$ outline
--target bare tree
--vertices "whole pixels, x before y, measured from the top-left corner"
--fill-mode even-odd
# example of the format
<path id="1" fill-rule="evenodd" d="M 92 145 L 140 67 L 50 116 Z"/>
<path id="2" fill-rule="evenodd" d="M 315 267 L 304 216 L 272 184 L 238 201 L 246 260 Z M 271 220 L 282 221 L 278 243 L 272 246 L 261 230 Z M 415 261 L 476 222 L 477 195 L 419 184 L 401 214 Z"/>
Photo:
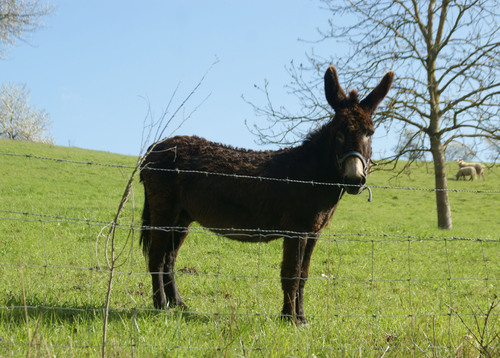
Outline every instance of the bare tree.
<path id="1" fill-rule="evenodd" d="M 464 144 L 458 141 L 448 143 L 446 150 L 445 157 L 447 161 L 452 161 L 460 158 L 466 161 L 471 161 L 476 155 L 475 151 L 471 148 Z"/>
<path id="2" fill-rule="evenodd" d="M 352 87 L 363 88 L 360 83 L 369 83 L 376 74 L 393 68 L 396 75 L 394 86 L 375 119 L 377 130 L 398 134 L 399 140 L 395 155 L 388 159 L 396 160 L 403 157 L 418 158 L 423 153 L 431 153 L 434 165 L 436 196 L 439 228 L 452 229 L 452 220 L 447 191 L 447 180 L 445 164 L 445 152 L 448 145 L 455 142 L 466 143 L 469 148 L 484 149 L 484 143 L 498 143 L 500 136 L 499 96 L 500 92 L 500 33 L 499 20 L 500 2 L 496 0 L 323 0 L 324 7 L 332 13 L 328 28 L 320 32 L 322 41 L 336 41 L 349 45 L 350 53 L 339 53 L 331 58 L 322 58 L 314 53 L 309 56 L 309 64 L 305 66 L 292 64 L 289 69 L 292 78 L 291 89 L 304 103 L 304 112 L 298 115 L 292 115 L 281 109 L 274 108 L 269 100 L 266 108 L 255 108 L 258 113 L 266 115 L 271 124 L 266 128 L 253 128 L 263 143 L 285 141 L 306 123 L 320 119 L 325 115 L 324 100 L 317 98 L 316 80 L 305 80 L 304 73 L 324 68 L 328 63 L 335 63 Z"/>
<path id="3" fill-rule="evenodd" d="M 500 158 L 500 140 L 487 140 L 487 144 L 490 149 L 491 154 L 492 153 L 491 157 L 492 161 L 496 163 Z"/>
<path id="4" fill-rule="evenodd" d="M 49 15 L 53 12 L 53 7 L 38 0 L 0 0 L 0 58 L 5 57 L 5 51 L 4 47 L 15 45 L 19 41 L 27 42 L 27 34 L 34 32 L 44 25 L 41 20 L 44 16 Z"/>
<path id="5" fill-rule="evenodd" d="M 48 134 L 51 123 L 47 112 L 30 106 L 28 102 L 30 90 L 26 88 L 26 85 L 18 86 L 11 84 L 0 86 L 0 137 L 16 140 L 30 141 L 34 142 L 53 143 L 52 137 Z"/>

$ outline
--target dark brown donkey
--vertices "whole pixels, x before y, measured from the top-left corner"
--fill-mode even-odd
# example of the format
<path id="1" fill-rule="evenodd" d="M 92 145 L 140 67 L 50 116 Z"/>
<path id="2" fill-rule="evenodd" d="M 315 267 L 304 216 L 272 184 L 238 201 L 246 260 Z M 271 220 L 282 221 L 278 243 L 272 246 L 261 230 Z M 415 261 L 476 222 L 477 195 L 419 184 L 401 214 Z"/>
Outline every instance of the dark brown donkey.
<path id="1" fill-rule="evenodd" d="M 318 130 L 308 136 L 300 146 L 274 151 L 255 151 L 232 148 L 197 137 L 179 136 L 168 138 L 151 146 L 141 168 L 141 176 L 145 189 L 145 200 L 141 240 L 152 278 L 154 306 L 162 309 L 170 305 L 185 306 L 179 295 L 174 278 L 174 265 L 178 251 L 188 233 L 187 229 L 194 220 L 214 232 L 235 240 L 264 243 L 284 236 L 281 280 L 284 297 L 282 316 L 304 323 L 303 296 L 311 256 L 321 230 L 328 224 L 345 189 L 349 194 L 359 194 L 364 188 L 371 155 L 371 137 L 374 132 L 372 115 L 389 90 L 394 76 L 392 71 L 388 72 L 374 90 L 360 102 L 354 89 L 347 96 L 340 86 L 335 68 L 330 66 L 324 76 L 326 99 L 335 111 L 335 116 Z M 317 183 L 339 183 L 340 185 L 318 185 Z"/>

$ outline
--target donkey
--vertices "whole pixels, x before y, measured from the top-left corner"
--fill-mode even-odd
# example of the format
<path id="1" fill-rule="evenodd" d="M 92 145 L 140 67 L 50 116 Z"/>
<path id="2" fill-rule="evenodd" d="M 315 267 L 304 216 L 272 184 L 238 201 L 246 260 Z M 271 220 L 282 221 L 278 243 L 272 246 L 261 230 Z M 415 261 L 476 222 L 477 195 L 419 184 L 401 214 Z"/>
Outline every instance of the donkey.
<path id="1" fill-rule="evenodd" d="M 300 323 L 306 323 L 303 307 L 304 288 L 308 275 L 311 256 L 321 230 L 328 224 L 344 192 L 357 195 L 364 190 L 371 157 L 371 137 L 374 132 L 372 115 L 391 87 L 394 73 L 389 71 L 367 97 L 360 101 L 354 89 L 347 96 L 340 86 L 335 68 L 331 65 L 325 73 L 324 80 L 326 99 L 335 112 L 334 117 L 320 128 L 309 135 L 299 146 L 273 151 L 258 151 L 239 149 L 213 142 L 194 136 L 176 136 L 159 141 L 150 147 L 142 163 L 140 176 L 145 190 L 141 242 L 152 279 L 154 307 L 159 308 L 174 306 L 185 307 L 176 287 L 174 266 L 178 252 L 188 233 L 188 228 L 194 220 L 213 232 L 235 240 L 250 242 L 266 242 L 283 237 L 283 256 L 281 268 L 281 284 L 284 296 L 281 317 Z M 320 185 L 316 183 L 334 183 L 329 185 Z"/>

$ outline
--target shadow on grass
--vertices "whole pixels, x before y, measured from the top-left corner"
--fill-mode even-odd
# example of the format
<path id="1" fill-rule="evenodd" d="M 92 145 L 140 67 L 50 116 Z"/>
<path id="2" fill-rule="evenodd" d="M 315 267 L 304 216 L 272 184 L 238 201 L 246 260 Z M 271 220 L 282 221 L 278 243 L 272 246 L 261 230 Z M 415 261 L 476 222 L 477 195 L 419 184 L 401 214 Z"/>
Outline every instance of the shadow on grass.
<path id="1" fill-rule="evenodd" d="M 55 302 L 42 302 L 36 299 L 26 298 L 26 304 L 22 297 L 11 296 L 4 307 L 0 307 L 0 318 L 4 320 L 10 320 L 21 325 L 25 323 L 27 314 L 29 319 L 38 320 L 42 317 L 50 322 L 66 323 L 81 322 L 87 322 L 92 320 L 99 321 L 103 319 L 104 315 L 104 307 L 100 308 L 89 305 L 78 305 L 58 304 Z M 158 316 L 166 316 L 176 320 L 181 319 L 187 322 L 207 323 L 217 318 L 218 314 L 205 313 L 201 313 L 174 308 L 161 310 L 150 308 L 113 308 L 109 310 L 109 321 L 119 321 L 137 318 L 149 319 Z"/>

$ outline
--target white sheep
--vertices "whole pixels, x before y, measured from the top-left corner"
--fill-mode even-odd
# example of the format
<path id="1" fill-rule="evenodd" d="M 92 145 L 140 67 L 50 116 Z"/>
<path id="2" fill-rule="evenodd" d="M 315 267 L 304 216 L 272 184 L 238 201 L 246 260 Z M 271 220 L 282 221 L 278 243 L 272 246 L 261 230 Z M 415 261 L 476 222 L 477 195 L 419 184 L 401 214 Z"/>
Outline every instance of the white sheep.
<path id="1" fill-rule="evenodd" d="M 484 175 L 485 167 L 484 165 L 480 163 L 466 162 L 461 159 L 458 159 L 456 160 L 460 168 L 467 167 L 474 167 L 478 176 L 483 178 L 484 181 L 485 179 Z"/>
<path id="2" fill-rule="evenodd" d="M 459 178 L 463 177 L 465 181 L 465 178 L 466 176 L 470 176 L 470 179 L 468 180 L 474 180 L 476 176 L 476 170 L 474 167 L 470 166 L 466 167 L 464 167 L 460 168 L 456 175 L 456 180 L 459 180 Z"/>

